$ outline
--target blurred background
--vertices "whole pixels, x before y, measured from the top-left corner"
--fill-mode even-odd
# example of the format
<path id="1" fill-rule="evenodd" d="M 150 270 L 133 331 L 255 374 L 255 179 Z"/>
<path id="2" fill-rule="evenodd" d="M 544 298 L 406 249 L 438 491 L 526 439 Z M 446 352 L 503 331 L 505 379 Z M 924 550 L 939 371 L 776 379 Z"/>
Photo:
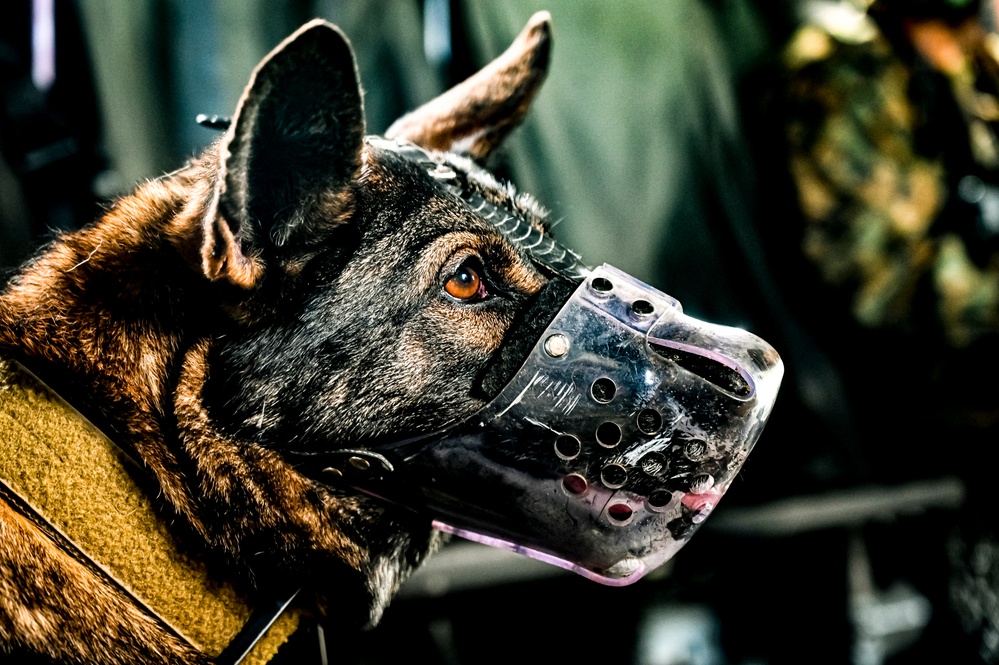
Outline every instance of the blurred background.
<path id="1" fill-rule="evenodd" d="M 679 298 L 688 314 L 758 332 L 781 352 L 788 372 L 773 418 L 723 505 L 673 561 L 633 586 L 613 590 L 528 559 L 464 542 L 453 542 L 405 587 L 379 627 L 358 636 L 309 625 L 278 655 L 281 662 L 318 662 L 321 638 L 330 663 L 376 665 L 410 659 L 433 664 L 599 662 L 644 665 L 999 663 L 999 559 L 989 449 L 999 441 L 999 345 L 999 141 L 999 53 L 992 0 L 548 0 L 273 0 L 5 0 L 0 11 L 0 268 L 8 272 L 54 232 L 84 225 L 110 199 L 177 167 L 219 136 L 194 122 L 197 114 L 230 115 L 255 63 L 298 25 L 318 15 L 342 26 L 357 50 L 370 133 L 380 133 L 397 117 L 466 77 L 502 51 L 537 9 L 552 11 L 555 48 L 549 77 L 526 121 L 489 166 L 554 210 L 554 234 L 591 264 L 608 262 Z"/>

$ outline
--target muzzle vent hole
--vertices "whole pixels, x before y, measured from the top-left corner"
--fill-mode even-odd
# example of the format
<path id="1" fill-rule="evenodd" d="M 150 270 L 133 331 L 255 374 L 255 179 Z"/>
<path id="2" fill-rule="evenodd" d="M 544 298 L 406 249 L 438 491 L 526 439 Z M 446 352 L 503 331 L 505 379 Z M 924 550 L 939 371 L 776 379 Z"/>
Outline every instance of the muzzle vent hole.
<path id="1" fill-rule="evenodd" d="M 591 282 L 592 289 L 600 293 L 607 293 L 613 290 L 613 283 L 608 279 L 601 277 L 596 277 Z"/>
<path id="2" fill-rule="evenodd" d="M 370 462 L 366 459 L 362 457 L 356 456 L 351 456 L 348 460 L 349 464 L 356 469 L 362 471 L 366 471 L 370 469 Z"/>
<path id="3" fill-rule="evenodd" d="M 585 478 L 578 474 L 574 473 L 564 477 L 562 483 L 563 489 L 570 494 L 575 495 L 583 494 L 588 489 L 588 484 Z"/>
<path id="4" fill-rule="evenodd" d="M 635 300 L 631 307 L 632 311 L 636 316 L 641 317 L 649 316 L 654 312 L 655 308 L 653 304 L 645 300 Z"/>
<path id="5" fill-rule="evenodd" d="M 768 370 L 774 366 L 774 360 L 771 354 L 759 348 L 750 348 L 747 352 L 757 369 L 764 371 Z"/>
<path id="6" fill-rule="evenodd" d="M 651 347 L 659 355 L 708 382 L 738 397 L 746 398 L 752 395 L 753 387 L 739 371 L 723 363 L 711 358 L 679 348 L 652 343 Z"/>
<path id="7" fill-rule="evenodd" d="M 641 458 L 639 465 L 646 474 L 653 476 L 661 476 L 667 471 L 668 465 L 666 457 L 660 453 L 650 452 Z"/>
<path id="8" fill-rule="evenodd" d="M 686 442 L 684 446 L 684 455 L 689 459 L 693 461 L 698 461 L 704 456 L 707 450 L 707 445 L 704 441 L 697 439 L 693 439 Z"/>
<path id="9" fill-rule="evenodd" d="M 693 478 L 690 483 L 690 494 L 701 494 L 710 490 L 714 484 L 714 478 L 709 474 L 700 474 Z"/>
<path id="10" fill-rule="evenodd" d="M 612 448 L 616 446 L 620 443 L 622 436 L 621 428 L 615 423 L 609 421 L 601 424 L 596 431 L 596 438 L 598 443 L 605 447 Z"/>
<path id="11" fill-rule="evenodd" d="M 608 489 L 618 489 L 626 484 L 628 477 L 628 472 L 624 467 L 618 464 L 611 464 L 604 467 L 601 471 L 601 481 Z"/>
<path id="12" fill-rule="evenodd" d="M 577 457 L 581 451 L 581 446 L 580 442 L 575 436 L 569 435 L 563 435 L 558 437 L 555 443 L 555 453 L 562 459 L 567 460 L 571 460 Z"/>
<path id="13" fill-rule="evenodd" d="M 662 427 L 663 423 L 663 419 L 660 413 L 653 409 L 644 409 L 637 415 L 637 424 L 640 431 L 645 434 L 650 435 L 656 434 Z"/>
<path id="14" fill-rule="evenodd" d="M 616 393 L 616 386 L 612 379 L 603 377 L 594 381 L 591 387 L 591 394 L 594 400 L 600 403 L 608 403 L 613 400 Z"/>
<path id="15" fill-rule="evenodd" d="M 648 498 L 648 504 L 654 508 L 664 508 L 670 505 L 674 498 L 673 493 L 668 490 L 654 490 Z"/>
<path id="16" fill-rule="evenodd" d="M 608 516 L 616 522 L 621 523 L 629 521 L 633 515 L 633 510 L 629 505 L 621 503 L 613 504 L 608 507 Z"/>

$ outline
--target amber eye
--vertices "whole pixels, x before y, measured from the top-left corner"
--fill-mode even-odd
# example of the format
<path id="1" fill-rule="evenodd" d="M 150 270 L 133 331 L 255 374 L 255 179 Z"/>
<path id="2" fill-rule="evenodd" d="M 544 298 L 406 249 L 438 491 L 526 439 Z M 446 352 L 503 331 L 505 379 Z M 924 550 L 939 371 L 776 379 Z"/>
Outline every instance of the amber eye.
<path id="1" fill-rule="evenodd" d="M 485 296 L 485 291 L 483 282 L 478 272 L 466 263 L 460 266 L 448 280 L 444 286 L 446 293 L 456 299 L 466 301 L 475 298 L 481 298 Z"/>

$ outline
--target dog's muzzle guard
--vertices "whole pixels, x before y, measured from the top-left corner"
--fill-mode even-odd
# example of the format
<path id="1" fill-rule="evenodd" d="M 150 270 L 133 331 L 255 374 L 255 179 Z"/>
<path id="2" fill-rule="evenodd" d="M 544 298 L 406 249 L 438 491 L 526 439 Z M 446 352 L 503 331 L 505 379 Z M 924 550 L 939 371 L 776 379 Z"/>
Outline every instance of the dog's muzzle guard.
<path id="1" fill-rule="evenodd" d="M 519 367 L 486 407 L 468 419 L 431 434 L 337 453 L 344 463 L 325 469 L 359 490 L 428 513 L 438 529 L 545 560 L 611 586 L 632 583 L 670 558 L 685 543 L 723 497 L 755 443 L 771 412 L 783 373 L 781 360 L 772 346 L 744 330 L 705 323 L 685 315 L 677 300 L 610 266 L 589 270 L 540 231 L 515 228 L 514 218 L 444 178 L 442 185 L 522 248 L 571 295 L 544 330 Z M 415 146 L 378 142 L 423 165 L 437 179 L 446 166 Z M 538 327 L 530 313 L 521 328 Z M 524 330 L 507 333 L 515 339 Z"/>

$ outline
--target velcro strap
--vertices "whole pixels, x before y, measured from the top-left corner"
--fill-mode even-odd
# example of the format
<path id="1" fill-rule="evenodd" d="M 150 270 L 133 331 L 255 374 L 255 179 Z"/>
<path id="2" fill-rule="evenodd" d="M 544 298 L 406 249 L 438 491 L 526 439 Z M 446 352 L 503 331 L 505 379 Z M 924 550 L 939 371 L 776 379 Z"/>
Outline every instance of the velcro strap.
<path id="1" fill-rule="evenodd" d="M 221 654 L 252 616 L 251 601 L 231 584 L 210 577 L 206 563 L 183 552 L 139 482 L 140 471 L 124 452 L 39 380 L 18 364 L 0 357 L 0 480 L 54 531 L 69 540 L 81 554 L 114 581 L 144 609 L 198 649 L 212 657 Z M 289 611 L 282 614 L 242 662 L 257 665 L 269 661 L 298 625 L 298 613 Z"/>

